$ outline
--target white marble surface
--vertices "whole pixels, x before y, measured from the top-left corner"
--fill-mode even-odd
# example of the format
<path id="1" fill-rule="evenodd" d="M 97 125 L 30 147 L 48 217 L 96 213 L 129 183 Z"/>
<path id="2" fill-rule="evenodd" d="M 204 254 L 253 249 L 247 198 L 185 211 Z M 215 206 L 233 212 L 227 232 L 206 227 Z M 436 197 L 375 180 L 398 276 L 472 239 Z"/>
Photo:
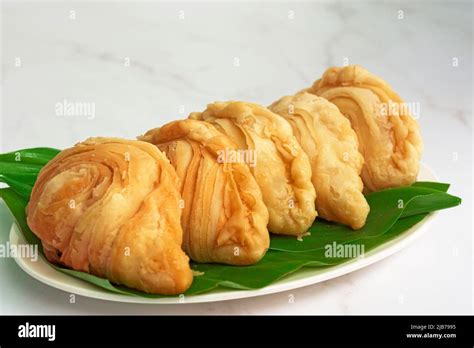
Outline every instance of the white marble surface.
<path id="1" fill-rule="evenodd" d="M 199 305 L 136 305 L 111 303 L 82 298 L 70 305 L 68 294 L 45 286 L 21 272 L 12 259 L 0 259 L 0 313 L 17 314 L 327 314 L 435 314 L 472 313 L 473 293 L 472 182 L 472 15 L 472 2 L 443 4 L 427 2 L 283 2 L 207 2 L 177 3 L 87 2 L 2 2 L 2 98 L 0 144 L 2 152 L 26 147 L 47 146 L 63 148 L 92 135 L 134 137 L 148 129 L 205 107 L 206 103 L 217 100 L 240 99 L 268 104 L 277 98 L 307 86 L 330 65 L 342 65 L 345 58 L 366 67 L 387 80 L 408 102 L 419 102 L 422 108 L 420 120 L 425 144 L 424 160 L 443 181 L 452 183 L 452 192 L 464 198 L 463 206 L 442 212 L 430 231 L 410 247 L 382 262 L 340 278 L 294 291 L 251 299 Z M 55 104 L 64 100 L 95 103 L 95 117 L 55 115 Z M 5 243 L 11 219 L 4 205 L 0 202 L 0 242 Z M 289 303 L 289 294 L 294 294 L 295 303 Z M 453 67 L 453 58 L 457 58 L 460 65 Z M 70 19 L 72 9 L 76 19 Z"/>

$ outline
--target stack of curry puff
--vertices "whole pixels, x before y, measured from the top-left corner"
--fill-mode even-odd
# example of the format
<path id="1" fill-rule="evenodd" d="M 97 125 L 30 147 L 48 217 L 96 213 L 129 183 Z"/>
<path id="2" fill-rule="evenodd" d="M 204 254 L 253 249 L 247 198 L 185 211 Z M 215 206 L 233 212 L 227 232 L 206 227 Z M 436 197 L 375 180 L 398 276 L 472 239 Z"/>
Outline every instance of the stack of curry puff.
<path id="1" fill-rule="evenodd" d="M 174 121 L 148 131 L 136 140 L 100 137 L 90 138 L 61 152 L 42 169 L 35 184 L 27 210 L 28 226 L 41 239 L 47 260 L 53 263 L 106 278 L 113 282 L 149 293 L 169 295 L 182 293 L 192 284 L 193 276 L 189 259 L 199 263 L 220 263 L 243 266 L 258 263 L 269 247 L 270 233 L 303 237 L 317 217 L 348 226 L 354 230 L 363 227 L 370 209 L 363 193 L 412 184 L 417 178 L 422 145 L 418 124 L 405 108 L 383 108 L 388 103 L 404 103 L 386 82 L 359 66 L 331 67 L 310 87 L 290 96 L 284 96 L 267 107 L 242 101 L 214 102 L 203 111 L 191 113 L 187 119 Z"/>

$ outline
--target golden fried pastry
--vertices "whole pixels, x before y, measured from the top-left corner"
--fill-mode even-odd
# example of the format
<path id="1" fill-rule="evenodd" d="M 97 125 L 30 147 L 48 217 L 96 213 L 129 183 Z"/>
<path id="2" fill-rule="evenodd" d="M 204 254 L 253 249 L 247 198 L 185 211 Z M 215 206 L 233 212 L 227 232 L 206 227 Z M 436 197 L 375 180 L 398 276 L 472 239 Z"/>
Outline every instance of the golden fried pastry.
<path id="1" fill-rule="evenodd" d="M 189 259 L 181 249 L 182 233 L 180 222 L 181 210 L 179 206 L 178 177 L 166 157 L 154 146 L 145 142 L 108 138 L 92 138 L 61 152 L 42 169 L 35 184 L 27 210 L 27 222 L 32 231 L 41 239 L 46 256 L 51 262 L 106 278 L 117 284 L 121 284 L 150 293 L 165 294 L 178 294 L 184 292 L 192 282 L 192 272 L 189 265 Z"/>
<path id="2" fill-rule="evenodd" d="M 409 185 L 416 180 L 419 169 L 419 163 L 422 151 L 422 142 L 418 125 L 415 119 L 411 117 L 403 101 L 386 82 L 359 66 L 354 65 L 340 68 L 334 67 L 327 70 L 322 77 L 313 84 L 307 91 L 327 99 L 336 105 L 339 109 L 350 121 L 358 136 L 360 152 L 364 155 L 365 163 L 362 172 L 362 178 L 367 191 L 374 191 L 386 188 Z"/>
<path id="3" fill-rule="evenodd" d="M 180 190 L 185 204 L 181 220 L 184 232 L 183 250 L 196 262 L 217 262 L 235 265 L 247 265 L 255 263 L 263 257 L 269 246 L 268 219 L 268 212 L 263 202 L 260 190 L 247 165 L 236 156 L 232 159 L 228 155 L 237 150 L 235 144 L 225 135 L 221 133 L 210 123 L 190 119 L 171 122 L 160 128 L 150 130 L 139 139 L 156 144 L 167 156 L 175 168 L 180 180 Z"/>
<path id="4" fill-rule="evenodd" d="M 313 222 L 316 216 L 315 203 L 315 191 L 311 181 L 311 166 L 308 158 L 297 141 L 288 122 L 283 118 L 256 104 L 241 102 L 218 102 L 209 105 L 203 113 L 192 113 L 189 117 L 193 119 L 204 120 L 216 126 L 218 130 L 227 135 L 237 143 L 237 148 L 255 154 L 247 157 L 256 159 L 253 163 L 248 163 L 251 170 L 262 192 L 263 200 L 269 211 L 269 231 L 279 234 L 298 235 L 306 232 Z"/>
<path id="5" fill-rule="evenodd" d="M 320 217 L 330 221 L 335 221 L 347 225 L 355 229 L 361 228 L 364 224 L 369 211 L 369 206 L 362 193 L 363 185 L 360 175 L 364 160 L 358 150 L 358 142 L 357 137 L 349 122 L 339 111 L 336 106 L 325 99 L 308 93 L 304 93 L 294 96 L 286 96 L 271 105 L 269 109 L 288 120 L 299 143 L 310 159 L 312 170 L 312 182 L 317 193 L 316 202 L 316 208 Z"/>

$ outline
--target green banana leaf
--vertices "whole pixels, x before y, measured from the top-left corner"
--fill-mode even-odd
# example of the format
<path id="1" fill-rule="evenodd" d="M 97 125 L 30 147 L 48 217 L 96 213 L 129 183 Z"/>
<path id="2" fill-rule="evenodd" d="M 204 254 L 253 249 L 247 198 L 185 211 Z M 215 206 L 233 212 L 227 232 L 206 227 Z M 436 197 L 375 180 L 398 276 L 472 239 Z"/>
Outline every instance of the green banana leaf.
<path id="1" fill-rule="evenodd" d="M 217 264 L 203 264 L 191 263 L 192 268 L 201 275 L 195 276 L 191 288 L 184 292 L 186 296 L 207 292 L 217 288 L 254 289 L 265 287 L 286 276 L 297 271 L 303 267 L 317 267 L 325 269 L 353 261 L 355 257 L 329 257 L 327 253 L 332 245 L 350 245 L 358 248 L 366 253 L 399 236 L 426 217 L 431 212 L 456 206 L 461 203 L 461 199 L 447 193 L 450 184 L 431 182 L 418 182 L 410 186 L 379 191 L 366 196 L 371 209 L 365 226 L 356 232 L 344 226 L 318 219 L 309 230 L 310 234 L 301 240 L 292 237 L 272 235 L 270 248 L 262 260 L 255 265 L 243 267 Z M 60 151 L 48 148 L 33 148 L 0 155 L 0 182 L 6 183 L 9 187 L 0 189 L 0 196 L 8 206 L 28 243 L 38 244 L 42 253 L 41 243 L 28 227 L 25 213 L 32 187 L 41 168 Z M 59 271 L 119 294 L 155 298 L 164 296 L 148 294 L 122 286 L 114 284 L 104 278 L 50 264 Z"/>

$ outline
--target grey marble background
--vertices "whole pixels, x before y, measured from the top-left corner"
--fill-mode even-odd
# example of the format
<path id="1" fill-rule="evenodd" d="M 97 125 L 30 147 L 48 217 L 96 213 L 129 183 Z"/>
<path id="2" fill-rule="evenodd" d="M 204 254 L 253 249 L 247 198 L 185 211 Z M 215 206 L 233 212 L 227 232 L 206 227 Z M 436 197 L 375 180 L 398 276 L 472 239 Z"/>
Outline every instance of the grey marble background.
<path id="1" fill-rule="evenodd" d="M 361 64 L 390 83 L 407 102 L 419 103 L 421 127 L 425 145 L 423 161 L 433 169 L 441 181 L 452 183 L 452 192 L 464 198 L 463 206 L 442 212 L 430 230 L 413 245 L 382 262 L 340 278 L 289 292 L 251 299 L 199 305 L 137 305 L 110 303 L 78 297 L 75 304 L 70 304 L 68 294 L 45 286 L 21 272 L 12 259 L 0 259 L 0 313 L 17 314 L 156 314 L 160 313 L 231 314 L 383 314 L 416 313 L 423 314 L 472 313 L 473 289 L 472 187 L 473 19 L 472 1 L 443 3 L 429 1 L 279 2 L 93 2 L 24 2 L 2 1 L 1 14 L 1 87 L 0 152 L 35 146 L 67 147 L 90 136 L 115 136 L 131 138 L 173 119 L 182 118 L 216 100 L 239 99 L 268 104 L 280 97 L 308 86 L 330 65 Z M 94 114 L 75 116 L 57 115 L 57 103 L 85 102 L 94 107 Z M 0 242 L 4 244 L 12 221 L 4 205 L 0 202 Z M 294 303 L 289 303 L 289 294 L 294 296 Z"/>

